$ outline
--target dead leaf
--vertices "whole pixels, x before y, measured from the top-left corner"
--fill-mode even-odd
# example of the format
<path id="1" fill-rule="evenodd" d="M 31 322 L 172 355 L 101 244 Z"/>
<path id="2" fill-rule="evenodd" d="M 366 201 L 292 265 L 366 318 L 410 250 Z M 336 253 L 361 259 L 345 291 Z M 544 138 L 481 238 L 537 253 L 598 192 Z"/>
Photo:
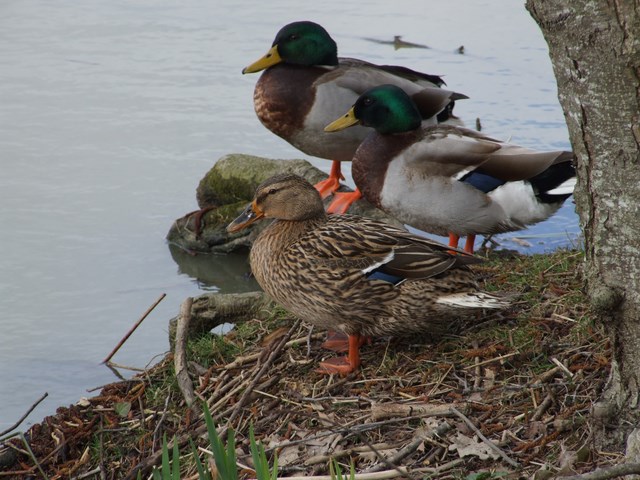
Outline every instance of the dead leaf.
<path id="1" fill-rule="evenodd" d="M 292 445 L 283 448 L 278 454 L 278 466 L 285 466 L 294 462 L 302 456 L 306 456 L 305 450 L 303 446 L 297 445 Z"/>
<path id="2" fill-rule="evenodd" d="M 449 451 L 457 450 L 460 457 L 471 456 L 477 456 L 480 460 L 493 459 L 497 459 L 501 457 L 485 443 L 478 441 L 477 437 L 475 436 L 471 438 L 460 433 L 457 433 L 454 442 L 449 447 Z"/>
<path id="3" fill-rule="evenodd" d="M 289 328 L 287 327 L 282 327 L 275 330 L 262 338 L 261 342 L 261 346 L 265 347 L 271 344 L 277 340 L 281 338 L 288 332 Z"/>

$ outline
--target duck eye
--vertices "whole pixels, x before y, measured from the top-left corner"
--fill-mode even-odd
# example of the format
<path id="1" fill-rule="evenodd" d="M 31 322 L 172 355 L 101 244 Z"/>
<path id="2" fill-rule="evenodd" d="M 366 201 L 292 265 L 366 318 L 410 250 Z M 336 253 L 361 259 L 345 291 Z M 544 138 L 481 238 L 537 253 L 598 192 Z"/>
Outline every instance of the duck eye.
<path id="1" fill-rule="evenodd" d="M 365 97 L 363 100 L 363 104 L 366 106 L 368 106 L 372 104 L 373 103 L 373 99 L 369 97 Z"/>
<path id="2" fill-rule="evenodd" d="M 272 188 L 268 190 L 267 194 L 270 195 L 271 195 L 275 194 L 278 190 L 276 188 Z"/>
<path id="3" fill-rule="evenodd" d="M 298 34 L 292 34 L 289 36 L 289 40 L 292 41 L 296 40 L 300 37 L 299 36 Z"/>

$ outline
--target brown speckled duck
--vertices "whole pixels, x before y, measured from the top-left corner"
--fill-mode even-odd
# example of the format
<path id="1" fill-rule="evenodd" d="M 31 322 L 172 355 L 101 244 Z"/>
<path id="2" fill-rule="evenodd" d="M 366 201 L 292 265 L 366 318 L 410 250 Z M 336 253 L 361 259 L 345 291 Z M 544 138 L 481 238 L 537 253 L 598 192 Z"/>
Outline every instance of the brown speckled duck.
<path id="1" fill-rule="evenodd" d="M 253 201 L 240 216 L 227 227 L 230 232 L 235 232 L 260 219 L 276 219 L 256 239 L 250 253 L 251 267 L 257 281 L 268 294 L 291 313 L 315 325 L 344 332 L 349 336 L 348 357 L 330 359 L 321 363 L 322 372 L 346 374 L 357 369 L 360 363 L 359 349 L 363 336 L 404 336 L 423 333 L 440 334 L 451 328 L 453 318 L 457 313 L 466 314 L 471 310 L 505 307 L 506 302 L 495 296 L 479 291 L 473 273 L 467 266 L 481 260 L 461 251 L 453 253 L 449 247 L 375 220 L 349 215 L 327 215 L 323 208 L 321 196 L 313 186 L 301 177 L 289 173 L 269 178 L 258 187 Z"/>
<path id="2" fill-rule="evenodd" d="M 361 196 L 359 192 L 335 194 L 341 177 L 340 162 L 350 161 L 359 145 L 368 133 L 366 128 L 360 127 L 331 136 L 324 132 L 324 127 L 355 102 L 359 95 L 368 89 L 384 83 L 396 85 L 411 95 L 418 106 L 422 119 L 429 124 L 447 120 L 452 115 L 453 101 L 467 96 L 438 88 L 445 84 L 440 77 L 419 72 L 398 66 L 377 65 L 357 59 L 338 57 L 336 43 L 322 26 L 309 21 L 301 21 L 286 25 L 278 32 L 271 48 L 265 56 L 244 69 L 243 74 L 264 71 L 256 85 L 254 93 L 254 105 L 258 118 L 270 130 L 306 154 L 334 161 L 329 178 L 315 186 L 324 198 L 334 192 L 334 200 L 328 210 L 334 213 L 342 213 Z"/>
<path id="3" fill-rule="evenodd" d="M 368 201 L 407 224 L 430 233 L 450 236 L 450 246 L 457 247 L 459 236 L 467 236 L 465 250 L 472 254 L 476 233 L 484 235 L 518 230 L 546 219 L 554 213 L 572 193 L 575 182 L 574 155 L 569 151 L 538 151 L 494 139 L 469 129 L 445 125 L 424 126 L 414 103 L 406 93 L 393 85 L 380 85 L 365 92 L 347 113 L 326 127 L 326 131 L 338 131 L 353 125 L 369 126 L 374 129 L 358 148 L 353 159 L 352 172 L 355 183 Z"/>

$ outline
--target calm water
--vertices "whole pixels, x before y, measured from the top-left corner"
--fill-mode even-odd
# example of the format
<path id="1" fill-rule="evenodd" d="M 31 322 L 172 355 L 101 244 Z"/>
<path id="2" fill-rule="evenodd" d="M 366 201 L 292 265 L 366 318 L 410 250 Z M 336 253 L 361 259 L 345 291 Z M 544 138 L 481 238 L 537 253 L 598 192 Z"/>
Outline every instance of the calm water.
<path id="1" fill-rule="evenodd" d="M 115 380 L 113 374 L 99 363 L 137 319 L 164 291 L 167 296 L 113 359 L 118 363 L 142 367 L 167 350 L 167 320 L 178 312 L 181 301 L 206 289 L 227 292 L 251 288 L 241 274 L 244 260 L 214 258 L 179 270 L 163 239 L 174 219 L 196 208 L 194 187 L 219 156 L 235 151 L 278 158 L 300 158 L 301 154 L 260 126 L 252 109 L 252 92 L 257 76 L 241 76 L 241 69 L 266 51 L 279 27 L 292 20 L 311 19 L 323 24 L 338 42 L 341 54 L 381 63 L 398 63 L 431 73 L 445 74 L 449 87 L 472 97 L 457 105 L 457 112 L 471 127 L 480 116 L 484 132 L 528 146 L 549 149 L 570 148 L 544 40 L 520 2 L 489 0 L 481 2 L 370 1 L 367 5 L 329 0 L 308 8 L 297 1 L 142 1 L 4 0 L 0 5 L 0 243 L 0 430 L 10 425 L 46 390 L 50 395 L 29 418 L 30 424 L 87 394 L 86 389 Z M 517 236 L 532 234 L 533 252 L 563 244 L 579 229 L 570 203 L 550 222 Z M 408 41 L 428 44 L 432 49 L 395 49 L 364 38 L 391 39 L 400 33 Z M 327 171 L 329 162 L 313 161 Z M 466 55 L 453 53 L 462 44 Z"/>

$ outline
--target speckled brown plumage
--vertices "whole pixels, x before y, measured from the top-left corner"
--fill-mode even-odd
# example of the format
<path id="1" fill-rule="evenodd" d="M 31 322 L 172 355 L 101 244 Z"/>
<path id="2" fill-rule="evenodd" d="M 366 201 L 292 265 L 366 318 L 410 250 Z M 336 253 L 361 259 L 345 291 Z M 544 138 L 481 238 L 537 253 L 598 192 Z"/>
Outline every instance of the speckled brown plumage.
<path id="1" fill-rule="evenodd" d="M 479 292 L 473 272 L 466 266 L 481 260 L 465 254 L 452 254 L 446 246 L 375 220 L 349 215 L 325 215 L 319 195 L 308 182 L 294 175 L 280 175 L 268 180 L 258 188 L 255 201 L 244 214 L 277 218 L 274 222 L 261 233 L 254 243 L 250 255 L 251 268 L 256 279 L 266 292 L 290 312 L 311 323 L 327 328 L 340 330 L 351 335 L 387 335 L 400 336 L 423 333 L 438 334 L 447 330 L 456 316 L 474 308 L 504 306 L 496 297 Z M 477 304 L 466 307 L 441 302 L 449 295 L 466 295 L 478 300 Z M 373 278 L 372 271 L 380 271 L 396 278 L 391 281 Z M 230 226 L 231 230 L 237 229 L 234 225 L 243 224 L 242 216 Z"/>

